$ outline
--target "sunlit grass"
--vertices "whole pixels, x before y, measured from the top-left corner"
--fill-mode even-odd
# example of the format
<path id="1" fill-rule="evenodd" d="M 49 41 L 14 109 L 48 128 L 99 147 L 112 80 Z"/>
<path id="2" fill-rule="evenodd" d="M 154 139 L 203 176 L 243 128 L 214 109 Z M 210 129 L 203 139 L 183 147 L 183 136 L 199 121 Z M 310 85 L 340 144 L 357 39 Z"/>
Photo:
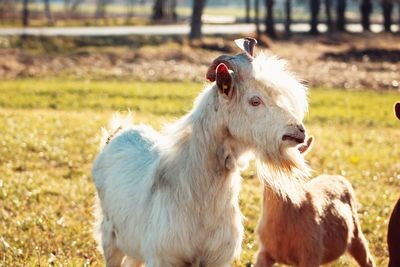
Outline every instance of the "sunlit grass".
<path id="1" fill-rule="evenodd" d="M 86 109 L 103 110 L 105 109 L 119 111 L 127 110 L 164 115 L 180 115 L 186 112 L 190 108 L 190 104 L 202 85 L 191 83 L 181 83 L 177 84 L 159 83 L 151 83 L 111 81 L 75 81 L 53 80 L 42 80 L 28 79 L 16 82 L 12 81 L 4 81 L 0 83 L 0 106 L 8 108 L 20 108 L 25 109 L 38 108 L 45 109 L 78 110 Z"/>
<path id="2" fill-rule="evenodd" d="M 193 99 L 203 86 L 195 83 L 151 83 L 108 81 L 43 80 L 26 79 L 18 81 L 0 81 L 0 266 L 22 266 L 55 264 L 69 266 L 80 266 L 87 264 L 100 267 L 103 263 L 91 234 L 92 222 L 91 207 L 93 203 L 94 190 L 90 175 L 91 164 L 98 149 L 100 128 L 106 125 L 113 112 L 130 109 L 135 112 L 134 121 L 149 124 L 158 129 L 165 123 L 189 111 Z M 353 92 L 321 88 L 310 90 L 310 111 L 305 122 L 308 130 L 316 139 L 314 149 L 307 157 L 316 174 L 324 172 L 344 174 L 352 183 L 361 204 L 359 211 L 363 228 L 379 267 L 387 264 L 386 232 L 389 213 L 399 195 L 400 177 L 400 141 L 400 122 L 395 119 L 392 112 L 393 103 L 400 98 L 399 93 Z M 250 175 L 253 171 L 248 171 L 244 178 L 240 204 L 246 218 L 244 222 L 246 231 L 241 260 L 234 266 L 244 266 L 251 263 L 257 247 L 256 237 L 254 232 L 260 212 L 261 187 L 258 181 Z M 331 266 L 356 266 L 353 260 L 346 256 Z"/>

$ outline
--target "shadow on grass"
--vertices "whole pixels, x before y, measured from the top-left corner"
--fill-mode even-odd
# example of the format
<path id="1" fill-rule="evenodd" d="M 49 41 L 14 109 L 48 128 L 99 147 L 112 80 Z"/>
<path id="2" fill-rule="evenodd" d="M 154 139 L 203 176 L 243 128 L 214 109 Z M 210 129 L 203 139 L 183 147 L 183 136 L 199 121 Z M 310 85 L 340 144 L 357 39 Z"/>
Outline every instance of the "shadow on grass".
<path id="1" fill-rule="evenodd" d="M 352 48 L 342 52 L 335 53 L 333 52 L 329 52 L 322 55 L 320 59 L 327 60 L 332 60 L 345 62 L 356 61 L 361 61 L 384 62 L 389 62 L 396 63 L 400 61 L 400 49 L 380 49 L 376 48 L 362 49 L 356 49 Z"/>

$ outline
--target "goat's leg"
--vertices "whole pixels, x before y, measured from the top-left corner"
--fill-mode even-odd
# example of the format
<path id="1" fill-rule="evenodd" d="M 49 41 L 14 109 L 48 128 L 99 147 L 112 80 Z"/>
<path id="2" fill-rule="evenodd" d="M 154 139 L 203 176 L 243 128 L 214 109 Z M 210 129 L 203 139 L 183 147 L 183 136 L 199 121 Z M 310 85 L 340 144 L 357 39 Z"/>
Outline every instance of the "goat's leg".
<path id="1" fill-rule="evenodd" d="M 353 203 L 351 203 L 352 209 L 352 216 L 354 229 L 352 234 L 353 234 L 347 249 L 349 253 L 357 262 L 361 267 L 374 267 L 376 266 L 372 256 L 368 248 L 368 243 L 364 236 L 362 232 L 361 227 L 355 206 L 355 198 L 353 195 L 351 198 Z"/>
<path id="2" fill-rule="evenodd" d="M 257 255 L 257 259 L 256 262 L 255 267 L 272 267 L 275 262 L 275 261 L 271 256 L 266 250 L 260 250 Z"/>
<path id="3" fill-rule="evenodd" d="M 358 225 L 358 229 L 355 230 L 357 235 L 354 236 L 351 241 L 348 248 L 349 253 L 350 253 L 361 267 L 375 267 L 375 264 L 373 259 L 369 251 L 367 242 Z"/>
<path id="4" fill-rule="evenodd" d="M 104 217 L 101 226 L 101 236 L 103 252 L 107 267 L 117 267 L 121 266 L 123 259 L 125 255 L 116 245 L 116 238 L 112 223 L 108 220 Z"/>

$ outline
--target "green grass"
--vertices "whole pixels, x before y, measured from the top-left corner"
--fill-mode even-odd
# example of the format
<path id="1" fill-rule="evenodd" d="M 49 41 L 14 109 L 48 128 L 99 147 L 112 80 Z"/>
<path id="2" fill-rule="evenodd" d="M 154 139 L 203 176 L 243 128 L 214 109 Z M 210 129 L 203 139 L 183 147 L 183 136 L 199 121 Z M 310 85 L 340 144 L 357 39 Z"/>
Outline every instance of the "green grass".
<path id="1" fill-rule="evenodd" d="M 3 81 L 0 85 L 0 106 L 5 108 L 32 109 L 89 110 L 131 110 L 136 112 L 151 113 L 159 115 L 180 115 L 189 109 L 188 103 L 190 103 L 197 93 L 200 87 L 198 84 L 188 82 L 179 84 L 127 82 L 113 81 L 109 82 L 101 81 L 72 81 L 50 80 L 23 80 L 18 82 L 10 81 Z"/>
<path id="2" fill-rule="evenodd" d="M 92 222 L 91 207 L 93 203 L 94 191 L 90 175 L 91 164 L 98 149 L 100 128 L 105 125 L 114 111 L 123 111 L 129 109 L 135 112 L 135 121 L 147 123 L 158 129 L 165 122 L 180 116 L 190 109 L 192 101 L 203 85 L 192 83 L 152 83 L 109 81 L 90 81 L 25 79 L 16 81 L 6 80 L 0 82 L 0 266 L 60 265 L 71 266 L 102 266 L 102 260 L 91 234 Z M 314 149 L 307 157 L 316 175 L 323 172 L 343 174 L 353 183 L 361 205 L 359 212 L 363 228 L 378 266 L 385 266 L 387 262 L 386 235 L 388 216 L 399 194 L 400 178 L 400 141 L 399 121 L 393 117 L 393 103 L 400 98 L 400 94 L 392 92 L 348 91 L 321 88 L 310 90 L 310 111 L 305 123 L 309 131 L 316 139 Z M 251 262 L 257 247 L 254 230 L 260 213 L 261 188 L 257 179 L 251 178 L 252 170 L 245 172 L 240 202 L 242 211 L 247 218 L 244 222 L 246 230 L 242 256 L 235 266 L 243 266 Z M 353 260 L 345 256 L 331 266 L 356 266 Z"/>

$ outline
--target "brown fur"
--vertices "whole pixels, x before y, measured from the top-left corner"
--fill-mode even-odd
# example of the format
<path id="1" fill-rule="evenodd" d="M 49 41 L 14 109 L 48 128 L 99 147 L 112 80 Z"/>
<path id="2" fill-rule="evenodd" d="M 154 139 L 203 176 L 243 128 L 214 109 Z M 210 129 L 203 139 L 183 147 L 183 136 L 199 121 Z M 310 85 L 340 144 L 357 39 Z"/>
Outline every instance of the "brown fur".
<path id="1" fill-rule="evenodd" d="M 400 199 L 399 199 L 396 204 L 392 212 L 389 223 L 388 228 L 388 234 L 387 239 L 389 251 L 389 267 L 396 267 L 400 266 Z"/>
<path id="2" fill-rule="evenodd" d="M 388 230 L 387 239 L 389 254 L 389 267 L 395 267 L 400 266 L 400 198 L 396 204 L 391 214 L 388 226 Z M 400 102 L 397 102 L 394 107 L 394 111 L 397 118 L 400 120 Z"/>
<path id="3" fill-rule="evenodd" d="M 271 266 L 276 262 L 303 267 L 315 267 L 335 260 L 347 251 L 354 257 L 360 266 L 370 267 L 375 266 L 373 259 L 368 249 L 367 243 L 361 229 L 357 214 L 355 195 L 351 185 L 344 177 L 336 176 L 322 175 L 298 187 L 299 196 L 284 198 L 266 186 L 264 193 L 264 211 L 258 229 L 261 246 L 257 260 L 256 267 Z"/>
<path id="4" fill-rule="evenodd" d="M 394 109 L 396 117 L 400 120 L 400 102 L 397 102 L 395 105 Z"/>

